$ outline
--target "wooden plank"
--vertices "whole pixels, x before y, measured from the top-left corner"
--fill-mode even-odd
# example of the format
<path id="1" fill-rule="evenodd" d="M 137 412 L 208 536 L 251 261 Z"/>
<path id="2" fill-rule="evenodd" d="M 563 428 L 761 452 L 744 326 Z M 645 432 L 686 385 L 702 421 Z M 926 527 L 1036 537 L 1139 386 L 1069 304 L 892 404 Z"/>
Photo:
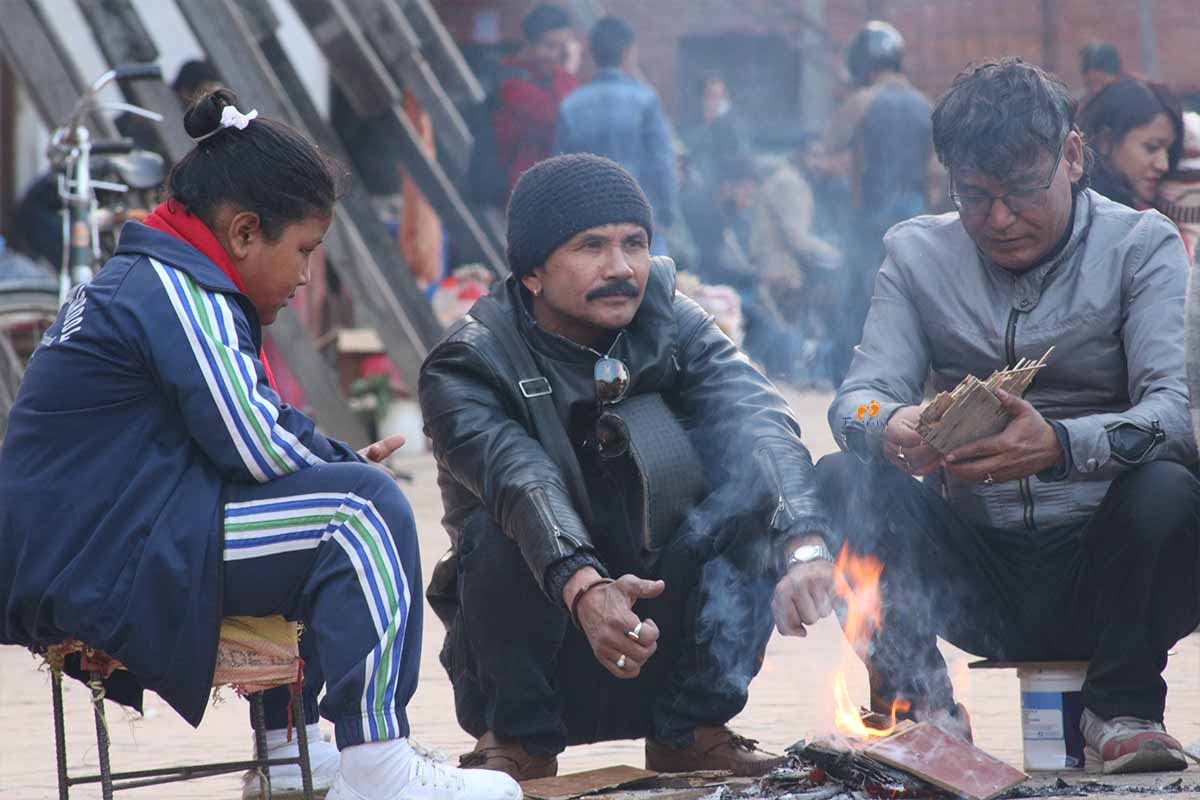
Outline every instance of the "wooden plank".
<path id="1" fill-rule="evenodd" d="M 311 32 L 327 58 L 333 80 L 344 93 L 357 114 L 363 118 L 382 114 L 391 130 L 380 138 L 382 146 L 394 146 L 399 158 L 449 231 L 466 251 L 489 266 L 498 274 L 504 274 L 504 261 L 492 241 L 480 225 L 439 163 L 426 152 L 419 134 L 402 109 L 402 92 L 372 49 L 360 27 L 342 0 L 291 0 L 292 5 Z"/>
<path id="2" fill-rule="evenodd" d="M 874 742 L 863 751 L 868 757 L 916 776 L 967 800 L 990 800 L 1026 780 L 1025 774 L 979 749 L 965 740 L 954 736 L 929 723 L 920 723 L 904 731 Z"/>
<path id="3" fill-rule="evenodd" d="M 425 355 L 440 335 L 440 326 L 412 277 L 411 272 L 361 187 L 341 199 L 326 243 L 335 271 L 345 280 L 365 321 L 379 331 L 398 370 L 414 383 Z M 215 0 L 202 4 L 183 2 L 178 6 L 211 60 L 234 90 L 242 92 L 262 114 L 289 121 L 311 136 L 319 145 L 346 166 L 350 162 L 332 129 L 319 115 L 274 35 L 274 19 L 263 0 Z"/>
<path id="4" fill-rule="evenodd" d="M 16 172 L 17 144 L 17 80 L 12 68 L 8 66 L 7 60 L 0 56 L 0 231 L 12 231 L 12 218 L 15 211 L 18 190 Z"/>
<path id="5" fill-rule="evenodd" d="M 356 261 L 344 269 L 335 264 L 335 271 L 349 289 L 361 320 L 375 328 L 385 343 L 387 351 L 402 374 L 415 376 L 420 362 L 396 356 L 404 353 L 404 339 L 421 343 L 419 352 L 424 353 L 440 336 L 441 329 L 425 297 L 413 280 L 411 269 L 400 254 L 396 243 L 380 220 L 365 191 L 352 189 L 343 199 L 326 243 L 330 248 Z M 267 34 L 260 42 L 261 49 L 275 67 L 276 75 L 311 131 L 318 131 L 317 141 L 343 164 L 352 163 L 333 131 L 321 118 L 277 39 Z"/>
<path id="6" fill-rule="evenodd" d="M 78 6 L 108 63 L 115 66 L 133 63 L 153 63 L 159 61 L 160 54 L 130 0 L 105 0 L 99 3 L 92 0 L 79 0 Z M 154 133 L 164 151 L 172 161 L 179 161 L 194 145 L 183 129 L 183 114 L 176 94 L 165 81 L 143 81 L 124 81 L 121 87 L 124 95 L 132 103 L 162 114 L 164 118 L 161 124 L 153 125 Z"/>
<path id="7" fill-rule="evenodd" d="M 409 23 L 417 39 L 422 54 L 443 87 L 448 98 L 463 117 L 475 113 L 486 98 L 482 87 L 429 0 L 377 0 L 384 5 L 397 10 Z M 470 207 L 480 225 L 499 252 L 504 253 L 506 233 L 502 219 L 498 219 L 490 208 L 471 202 Z M 469 151 L 467 162 L 458 172 L 459 179 L 465 179 L 469 160 Z M 507 264 L 497 274 L 504 278 L 507 274 Z"/>
<path id="8" fill-rule="evenodd" d="M 313 408 L 315 420 L 326 434 L 343 441 L 359 450 L 370 443 L 366 428 L 350 407 L 337 382 L 334 371 L 325 362 L 316 348 L 311 335 L 292 311 L 285 309 L 268 329 L 272 340 L 282 353 L 288 366 L 299 380 Z"/>
<path id="9" fill-rule="evenodd" d="M 394 3 L 377 0 L 346 0 L 347 7 L 352 11 L 373 49 L 394 80 L 412 91 L 422 106 L 430 114 L 437 135 L 439 159 L 448 165 L 456 177 L 465 176 L 474 140 L 466 122 L 421 51 L 421 42 L 412 26 Z"/>
<path id="10" fill-rule="evenodd" d="M 78 99 L 89 85 L 67 55 L 68 51 L 46 20 L 36 0 L 3 0 L 3 19 L 0 25 L 0 43 L 9 64 L 18 75 L 42 122 L 51 130 L 68 120 Z M 88 118 L 94 138 L 112 138 L 116 130 L 106 115 L 97 113 Z"/>
<path id="11" fill-rule="evenodd" d="M 420 40 L 423 52 L 432 65 L 450 95 L 461 111 L 465 112 L 485 100 L 485 92 L 434 8 L 430 0 L 381 0 L 383 2 L 395 5 L 409 21 Z"/>

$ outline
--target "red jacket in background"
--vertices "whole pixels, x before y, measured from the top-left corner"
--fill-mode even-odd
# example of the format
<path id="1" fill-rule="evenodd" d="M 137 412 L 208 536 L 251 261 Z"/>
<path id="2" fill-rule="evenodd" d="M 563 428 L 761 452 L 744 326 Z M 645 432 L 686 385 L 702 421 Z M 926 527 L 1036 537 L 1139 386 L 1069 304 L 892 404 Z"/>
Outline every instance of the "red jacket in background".
<path id="1" fill-rule="evenodd" d="M 579 85 L 578 79 L 557 65 L 548 68 L 542 63 L 515 58 L 508 58 L 503 61 L 505 72 L 510 76 L 501 81 L 499 92 L 499 104 L 494 113 L 493 120 L 499 163 L 507 169 L 510 191 L 522 173 L 536 162 L 548 158 L 552 153 L 559 106 L 562 100 Z"/>

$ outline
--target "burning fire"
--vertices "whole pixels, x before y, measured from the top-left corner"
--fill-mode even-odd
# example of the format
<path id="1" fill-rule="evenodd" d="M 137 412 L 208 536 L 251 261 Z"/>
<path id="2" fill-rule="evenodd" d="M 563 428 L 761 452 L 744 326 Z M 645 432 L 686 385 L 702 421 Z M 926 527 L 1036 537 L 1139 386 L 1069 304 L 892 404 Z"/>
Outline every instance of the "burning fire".
<path id="1" fill-rule="evenodd" d="M 873 635 L 881 626 L 882 606 L 879 585 L 883 564 L 875 557 L 855 555 L 844 545 L 835 564 L 834 579 L 834 590 L 846 605 L 843 627 L 846 639 L 859 658 L 865 658 Z M 875 729 L 864 724 L 859 710 L 851 700 L 846 681 L 846 670 L 855 660 L 847 652 L 841 669 L 834 676 L 835 725 L 842 733 L 863 738 L 888 736 L 895 728 L 897 714 L 908 710 L 910 704 L 902 699 L 893 702 L 888 727 Z"/>

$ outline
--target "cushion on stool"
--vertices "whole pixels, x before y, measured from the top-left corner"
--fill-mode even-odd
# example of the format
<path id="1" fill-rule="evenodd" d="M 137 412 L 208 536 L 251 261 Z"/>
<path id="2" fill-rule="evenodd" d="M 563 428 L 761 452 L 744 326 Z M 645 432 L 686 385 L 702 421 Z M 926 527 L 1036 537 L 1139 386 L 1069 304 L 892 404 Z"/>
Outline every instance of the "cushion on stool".
<path id="1" fill-rule="evenodd" d="M 298 649 L 299 625 L 278 615 L 266 617 L 227 616 L 222 622 L 213 686 L 233 685 L 240 694 L 249 694 L 282 685 L 295 683 L 300 679 L 302 663 Z"/>
<path id="2" fill-rule="evenodd" d="M 233 616 L 222 619 L 213 686 L 233 685 L 240 695 L 250 694 L 278 686 L 297 683 L 302 678 L 302 663 L 298 649 L 299 625 L 278 615 L 264 617 Z M 119 661 L 79 640 L 67 640 L 45 648 L 44 658 L 53 668 L 62 669 L 65 657 L 80 652 L 82 670 L 99 672 L 102 678 L 108 678 L 116 670 L 126 668 Z"/>

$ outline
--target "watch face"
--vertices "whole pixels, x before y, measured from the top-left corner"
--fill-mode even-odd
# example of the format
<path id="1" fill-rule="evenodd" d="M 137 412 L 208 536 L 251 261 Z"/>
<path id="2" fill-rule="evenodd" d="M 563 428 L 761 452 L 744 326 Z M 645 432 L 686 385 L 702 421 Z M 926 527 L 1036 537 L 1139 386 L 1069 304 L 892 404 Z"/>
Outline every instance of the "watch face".
<path id="1" fill-rule="evenodd" d="M 808 544 L 801 546 L 794 551 L 792 555 L 792 560 L 802 562 L 806 562 L 815 560 L 821 557 L 821 549 L 815 545 Z"/>

